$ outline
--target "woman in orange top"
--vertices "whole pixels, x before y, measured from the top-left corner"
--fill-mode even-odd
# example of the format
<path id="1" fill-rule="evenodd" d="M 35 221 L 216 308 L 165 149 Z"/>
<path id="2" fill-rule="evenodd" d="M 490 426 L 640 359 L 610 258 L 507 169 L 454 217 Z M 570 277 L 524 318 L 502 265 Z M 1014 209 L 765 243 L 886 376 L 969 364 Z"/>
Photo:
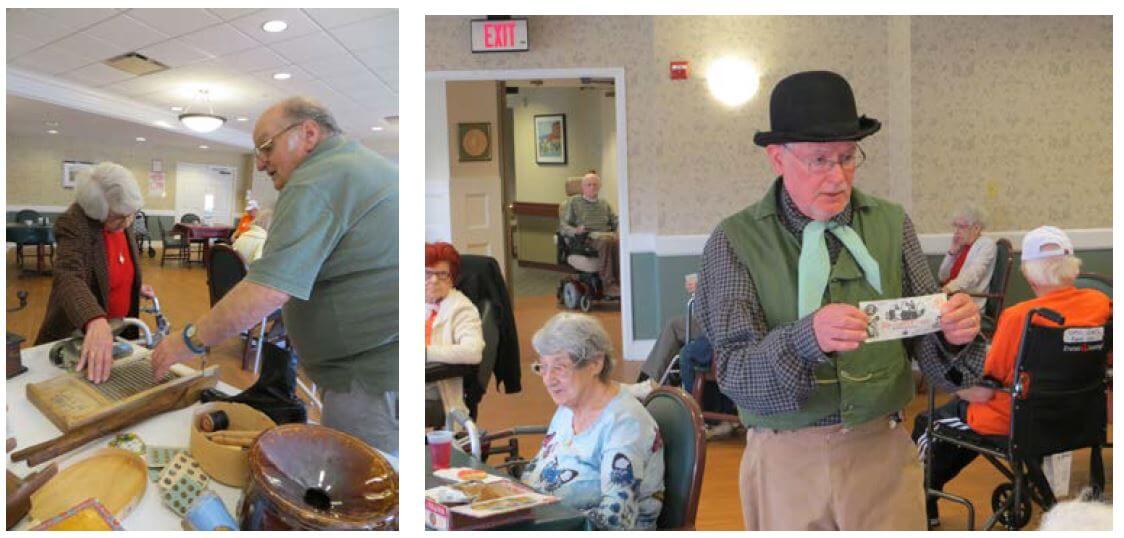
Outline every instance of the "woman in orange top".
<path id="1" fill-rule="evenodd" d="M 1073 255 L 1072 243 L 1066 234 L 1058 228 L 1045 226 L 1033 230 L 1024 237 L 1021 269 L 1036 298 L 1012 306 L 1001 313 L 993 340 L 984 364 L 984 376 L 1010 387 L 1014 384 L 1015 365 L 1027 315 L 1034 308 L 1048 308 L 1064 316 L 1067 326 L 1103 326 L 1111 315 L 1111 300 L 1099 291 L 1073 287 L 1082 261 Z M 1009 432 L 1011 400 L 1009 394 L 982 385 L 957 391 L 958 398 L 934 411 L 934 420 L 953 428 L 970 429 L 984 436 L 1005 439 Z M 933 449 L 933 488 L 940 490 L 977 456 L 976 452 L 945 443 L 929 443 L 925 432 L 929 418 L 923 413 L 915 421 L 913 436 L 923 457 L 926 449 Z M 927 510 L 931 525 L 940 524 L 935 499 L 928 499 Z M 1034 323 L 1049 326 L 1057 326 L 1053 322 L 1038 316 Z"/>

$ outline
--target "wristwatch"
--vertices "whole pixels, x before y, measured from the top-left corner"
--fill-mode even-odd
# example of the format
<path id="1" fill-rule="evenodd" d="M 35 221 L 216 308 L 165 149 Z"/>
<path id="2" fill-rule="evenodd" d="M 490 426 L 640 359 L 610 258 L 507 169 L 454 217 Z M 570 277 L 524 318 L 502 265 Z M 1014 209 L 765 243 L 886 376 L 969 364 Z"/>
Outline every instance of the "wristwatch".
<path id="1" fill-rule="evenodd" d="M 183 338 L 187 348 L 197 355 L 205 354 L 207 350 L 206 346 L 197 334 L 196 327 L 192 324 L 187 324 L 183 332 Z"/>

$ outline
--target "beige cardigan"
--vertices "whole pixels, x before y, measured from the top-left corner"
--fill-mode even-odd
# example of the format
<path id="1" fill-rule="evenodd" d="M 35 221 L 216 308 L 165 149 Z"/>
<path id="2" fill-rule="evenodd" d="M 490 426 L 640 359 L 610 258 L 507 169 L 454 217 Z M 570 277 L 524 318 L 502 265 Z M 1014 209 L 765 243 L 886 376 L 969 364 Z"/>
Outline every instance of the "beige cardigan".
<path id="1" fill-rule="evenodd" d="M 485 344 L 483 337 L 481 319 L 477 308 L 464 294 L 453 288 L 448 295 L 439 303 L 437 315 L 433 324 L 430 344 L 426 349 L 426 362 L 435 362 L 451 364 L 477 364 L 481 362 Z M 458 407 L 468 413 L 463 398 L 463 379 L 444 379 L 434 383 L 427 384 L 427 393 L 436 388 L 446 412 Z"/>

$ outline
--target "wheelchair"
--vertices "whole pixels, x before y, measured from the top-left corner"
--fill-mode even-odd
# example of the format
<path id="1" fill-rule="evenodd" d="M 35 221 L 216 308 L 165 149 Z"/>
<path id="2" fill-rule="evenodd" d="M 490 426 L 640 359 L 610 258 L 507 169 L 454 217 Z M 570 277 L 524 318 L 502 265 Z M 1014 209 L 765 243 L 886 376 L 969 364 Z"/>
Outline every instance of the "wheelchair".
<path id="1" fill-rule="evenodd" d="M 571 268 L 574 272 L 563 277 L 557 287 L 556 295 L 559 304 L 564 305 L 567 309 L 588 312 L 596 301 L 619 302 L 620 298 L 605 295 L 605 289 L 599 276 L 600 262 L 597 251 L 591 245 L 589 232 L 568 236 L 559 231 L 555 235 L 557 263 Z"/>
<path id="2" fill-rule="evenodd" d="M 1011 395 L 1010 429 L 1007 437 L 985 437 L 971 430 L 963 430 L 932 420 L 935 408 L 935 389 L 930 386 L 928 404 L 929 421 L 926 430 L 930 445 L 925 454 L 925 489 L 927 497 L 953 501 L 968 508 L 968 530 L 974 530 L 975 508 L 968 499 L 932 488 L 933 445 L 939 442 L 949 443 L 981 454 L 1009 480 L 995 487 L 991 499 L 993 513 L 983 526 L 989 530 L 999 522 L 1008 530 L 1019 530 L 1029 523 L 1034 503 L 1047 512 L 1057 501 L 1042 469 L 1043 457 L 1084 448 L 1091 448 L 1090 478 L 1095 496 L 1103 492 L 1105 481 L 1101 448 L 1107 446 L 1106 369 L 1107 356 L 1111 351 L 1111 320 L 1103 327 L 1065 327 L 1063 316 L 1049 309 L 1037 308 L 1028 313 L 1016 361 L 1014 386 L 995 388 Z M 1036 325 L 1032 323 L 1036 315 L 1050 320 L 1061 327 Z"/>

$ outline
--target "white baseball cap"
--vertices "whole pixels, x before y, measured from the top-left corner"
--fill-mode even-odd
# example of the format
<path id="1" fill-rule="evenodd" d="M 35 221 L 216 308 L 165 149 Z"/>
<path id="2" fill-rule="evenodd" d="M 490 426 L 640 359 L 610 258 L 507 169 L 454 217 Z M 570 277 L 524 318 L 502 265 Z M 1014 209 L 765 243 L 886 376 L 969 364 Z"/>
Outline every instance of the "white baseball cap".
<path id="1" fill-rule="evenodd" d="M 259 209 L 259 203 L 255 200 L 249 200 L 246 205 L 245 210 L 248 211 L 256 209 Z"/>
<path id="2" fill-rule="evenodd" d="M 1071 240 L 1061 229 L 1051 226 L 1042 226 L 1027 233 L 1023 238 L 1021 260 L 1026 261 L 1037 260 L 1057 256 L 1073 254 L 1073 246 Z M 1043 249 L 1048 245 L 1056 245 L 1061 248 Z"/>

